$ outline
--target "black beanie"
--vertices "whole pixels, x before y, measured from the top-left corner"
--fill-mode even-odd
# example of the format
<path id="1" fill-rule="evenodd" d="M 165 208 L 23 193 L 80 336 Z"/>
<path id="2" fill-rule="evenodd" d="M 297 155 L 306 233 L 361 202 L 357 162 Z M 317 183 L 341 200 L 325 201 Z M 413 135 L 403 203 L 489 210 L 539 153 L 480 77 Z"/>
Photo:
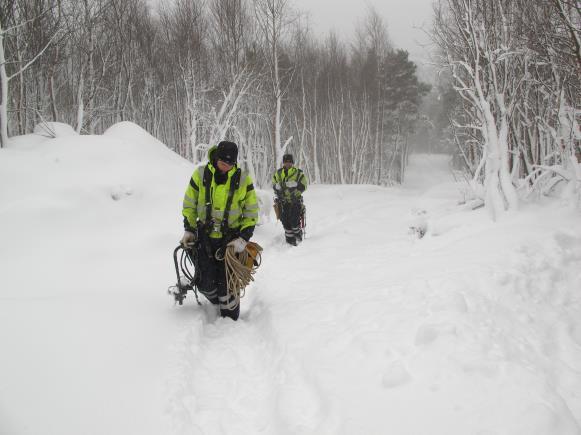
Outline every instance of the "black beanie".
<path id="1" fill-rule="evenodd" d="M 237 163 L 238 148 L 236 143 L 228 141 L 222 141 L 218 144 L 215 155 L 217 159 L 222 160 L 222 161 L 233 165 Z"/>
<path id="2" fill-rule="evenodd" d="M 283 157 L 282 162 L 285 163 L 287 162 L 294 163 L 294 159 L 292 154 L 285 154 Z"/>

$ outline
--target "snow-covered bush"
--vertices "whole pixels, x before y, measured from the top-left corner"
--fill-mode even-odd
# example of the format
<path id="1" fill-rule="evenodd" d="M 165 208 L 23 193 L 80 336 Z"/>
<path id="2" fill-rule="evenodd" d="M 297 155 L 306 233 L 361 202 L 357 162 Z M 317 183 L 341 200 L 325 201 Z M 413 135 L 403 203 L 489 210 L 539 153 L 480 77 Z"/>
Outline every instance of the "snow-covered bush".
<path id="1" fill-rule="evenodd" d="M 50 138 L 54 138 L 72 136 L 77 135 L 76 131 L 69 125 L 64 123 L 58 122 L 43 122 L 36 125 L 33 132 L 35 134 Z"/>

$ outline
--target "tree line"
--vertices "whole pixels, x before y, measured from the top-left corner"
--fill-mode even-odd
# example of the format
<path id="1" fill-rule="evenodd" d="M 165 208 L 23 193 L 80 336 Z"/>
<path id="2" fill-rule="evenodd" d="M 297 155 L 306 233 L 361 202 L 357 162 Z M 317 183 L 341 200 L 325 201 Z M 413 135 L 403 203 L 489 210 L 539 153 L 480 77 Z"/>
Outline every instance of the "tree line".
<path id="1" fill-rule="evenodd" d="M 163 3 L 154 11 L 145 0 L 0 0 L 0 79 L 2 87 L 0 109 L 0 146 L 6 146 L 9 137 L 28 133 L 40 122 L 55 121 L 70 124 L 80 133 L 95 134 L 120 121 L 129 120 L 140 125 L 179 154 L 195 162 L 203 160 L 208 147 L 227 137 L 240 145 L 240 159 L 261 185 L 267 184 L 273 169 L 279 165 L 283 154 L 290 151 L 312 181 L 330 183 L 367 183 L 388 184 L 402 181 L 409 149 L 408 140 L 418 122 L 420 101 L 430 87 L 417 79 L 416 68 L 407 53 L 392 46 L 385 24 L 375 10 L 370 9 L 349 42 L 332 33 L 321 39 L 314 36 L 307 20 L 286 0 L 178 0 Z"/>
<path id="2" fill-rule="evenodd" d="M 444 114 L 451 121 L 440 132 L 440 138 L 454 143 L 470 175 L 475 192 L 483 199 L 495 218 L 507 210 L 516 210 L 521 198 L 535 192 L 544 194 L 560 184 L 573 193 L 581 191 L 581 132 L 579 128 L 581 111 L 581 3 L 573 0 L 440 0 L 435 4 L 433 38 L 439 49 L 439 63 L 442 73 L 438 86 L 445 106 Z"/>

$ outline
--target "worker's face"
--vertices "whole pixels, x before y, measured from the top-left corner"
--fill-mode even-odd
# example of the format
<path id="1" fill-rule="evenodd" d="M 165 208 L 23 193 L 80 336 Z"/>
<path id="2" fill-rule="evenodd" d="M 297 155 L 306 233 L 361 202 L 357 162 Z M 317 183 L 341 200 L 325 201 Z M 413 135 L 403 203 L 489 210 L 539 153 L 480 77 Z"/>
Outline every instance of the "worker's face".
<path id="1" fill-rule="evenodd" d="M 283 168 L 288 169 L 292 167 L 293 165 L 293 163 L 291 162 L 283 162 Z"/>
<path id="2" fill-rule="evenodd" d="M 228 163 L 218 159 L 217 162 L 217 166 L 219 170 L 223 173 L 227 173 L 233 166 L 233 164 Z"/>

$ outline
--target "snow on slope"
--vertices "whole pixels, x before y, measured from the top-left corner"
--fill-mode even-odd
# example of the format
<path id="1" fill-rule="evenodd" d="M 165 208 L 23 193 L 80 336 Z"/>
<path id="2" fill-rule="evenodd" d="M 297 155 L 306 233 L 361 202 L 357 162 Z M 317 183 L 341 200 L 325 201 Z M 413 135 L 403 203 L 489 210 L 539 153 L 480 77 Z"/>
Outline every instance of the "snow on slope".
<path id="1" fill-rule="evenodd" d="M 185 186 L 191 173 L 191 166 L 134 124 L 121 123 L 102 136 L 61 137 L 36 143 L 36 139 L 18 138 L 12 147 L 0 150 L 0 362 L 0 434 L 165 433 L 160 419 L 163 358 L 177 320 L 169 309 L 165 288 L 174 280 L 170 264 L 171 251 L 180 237 L 181 221 L 179 214 Z"/>
<path id="2" fill-rule="evenodd" d="M 406 183 L 401 189 L 366 186 L 311 186 L 305 196 L 308 212 L 307 240 L 296 249 L 285 245 L 280 224 L 267 217 L 254 237 L 265 248 L 262 266 L 244 298 L 240 322 L 219 318 L 208 302 L 199 308 L 191 296 L 182 307 L 173 307 L 164 291 L 174 280 L 170 253 L 181 235 L 180 200 L 193 167 L 135 126 L 124 122 L 102 136 L 57 138 L 37 144 L 0 150 L 0 434 L 165 434 L 300 434 L 581 434 L 581 300 L 580 296 L 581 234 L 578 212 L 554 204 L 532 205 L 494 225 L 483 210 L 470 211 L 457 204 L 459 186 L 451 181 L 445 156 L 413 156 Z M 426 233 L 421 240 L 408 228 L 420 219 Z"/>

